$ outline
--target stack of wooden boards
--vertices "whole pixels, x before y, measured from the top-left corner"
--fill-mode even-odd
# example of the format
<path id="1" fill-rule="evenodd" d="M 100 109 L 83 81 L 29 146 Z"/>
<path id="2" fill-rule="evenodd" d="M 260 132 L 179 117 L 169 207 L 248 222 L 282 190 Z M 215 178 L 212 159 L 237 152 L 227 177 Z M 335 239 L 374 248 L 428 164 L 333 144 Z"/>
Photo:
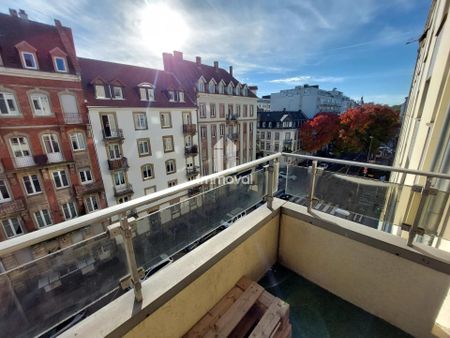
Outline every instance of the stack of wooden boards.
<path id="1" fill-rule="evenodd" d="M 188 338 L 199 337 L 267 337 L 282 338 L 291 337 L 292 331 L 292 327 L 289 321 L 289 305 L 280 299 L 275 297 L 269 293 L 261 286 L 247 278 L 243 277 L 239 281 L 201 320 L 183 336 Z"/>

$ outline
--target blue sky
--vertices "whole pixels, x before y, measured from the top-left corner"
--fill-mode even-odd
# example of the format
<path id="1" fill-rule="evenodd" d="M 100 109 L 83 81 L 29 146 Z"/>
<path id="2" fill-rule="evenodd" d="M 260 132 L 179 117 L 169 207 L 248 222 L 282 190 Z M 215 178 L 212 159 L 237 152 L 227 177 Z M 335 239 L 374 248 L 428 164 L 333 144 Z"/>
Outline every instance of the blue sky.
<path id="1" fill-rule="evenodd" d="M 305 83 L 316 84 L 325 89 L 337 88 L 354 99 L 364 96 L 365 100 L 391 104 L 401 103 L 408 93 L 417 51 L 417 42 L 405 43 L 415 40 L 421 35 L 430 4 L 429 0 L 326 0 L 249 1 L 227 0 L 217 1 L 173 0 L 91 1 L 87 0 L 67 1 L 20 0 L 0 3 L 0 10 L 6 13 L 9 7 L 26 9 L 30 19 L 53 24 L 53 18 L 60 19 L 63 24 L 73 29 L 78 55 L 157 68 L 162 68 L 161 52 L 165 51 L 182 50 L 186 58 L 193 60 L 196 55 L 202 56 L 202 62 L 211 64 L 217 59 L 222 67 L 232 64 L 239 81 L 259 86 L 258 95 L 264 95 Z"/>

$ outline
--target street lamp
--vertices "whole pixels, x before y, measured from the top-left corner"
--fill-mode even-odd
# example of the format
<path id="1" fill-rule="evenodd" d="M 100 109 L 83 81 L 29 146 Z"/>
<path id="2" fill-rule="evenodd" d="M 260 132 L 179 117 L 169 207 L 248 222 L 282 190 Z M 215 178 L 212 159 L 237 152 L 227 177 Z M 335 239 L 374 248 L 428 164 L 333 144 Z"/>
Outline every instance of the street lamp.
<path id="1" fill-rule="evenodd" d="M 369 162 L 370 156 L 372 145 L 373 140 L 373 136 L 368 136 L 370 137 L 370 141 L 369 150 L 367 156 L 367 162 Z"/>

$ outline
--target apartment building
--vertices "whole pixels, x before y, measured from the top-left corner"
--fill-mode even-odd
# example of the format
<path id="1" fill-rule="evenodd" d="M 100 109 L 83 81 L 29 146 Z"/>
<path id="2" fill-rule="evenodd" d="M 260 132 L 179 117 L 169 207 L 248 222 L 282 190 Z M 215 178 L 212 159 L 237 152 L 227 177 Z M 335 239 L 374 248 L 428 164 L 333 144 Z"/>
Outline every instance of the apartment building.
<path id="1" fill-rule="evenodd" d="M 270 95 L 265 95 L 260 98 L 257 99 L 257 111 L 260 112 L 266 112 L 271 111 L 270 99 Z"/>
<path id="2" fill-rule="evenodd" d="M 105 188 L 106 198 L 109 206 L 152 193 L 196 178 L 199 172 L 197 129 L 197 118 L 195 106 L 181 84 L 173 74 L 159 70 L 97 60 L 79 58 L 82 75 L 82 81 L 94 140 Z"/>
<path id="3" fill-rule="evenodd" d="M 394 166 L 412 169 L 444 173 L 448 174 L 450 170 L 450 67 L 449 59 L 450 51 L 450 25 L 448 21 L 449 1 L 433 1 L 423 34 L 419 40 L 419 49 L 413 77 L 395 157 Z M 443 238 L 438 245 L 445 246 L 450 250 L 449 204 L 448 197 L 450 181 L 442 179 L 435 179 L 427 184 L 423 178 L 410 175 L 405 180 L 408 185 L 427 187 L 423 191 L 426 195 L 405 191 L 392 197 L 398 199 L 399 209 L 407 207 L 411 209 L 410 215 L 404 222 L 411 225 L 415 223 L 416 212 L 414 210 L 420 209 L 422 217 L 418 225 L 429 235 L 430 240 L 439 236 Z M 399 174 L 390 179 L 398 184 L 404 178 Z M 425 199 L 425 204 L 420 208 L 420 199 Z M 434 203 L 430 203 L 430 199 L 434 199 Z"/>
<path id="4" fill-rule="evenodd" d="M 339 91 L 334 87 L 332 91 L 320 89 L 318 85 L 310 85 L 306 84 L 302 86 L 297 86 L 292 89 L 282 90 L 277 93 L 272 93 L 270 96 L 271 111 L 280 111 L 284 110 L 291 111 L 297 111 L 301 110 L 308 118 L 313 118 L 317 113 L 324 112 L 329 112 L 338 114 L 344 112 L 348 109 L 355 106 L 356 102 L 343 94 L 343 92 Z"/>
<path id="5" fill-rule="evenodd" d="M 183 53 L 175 51 L 173 54 L 163 53 L 164 70 L 175 74 L 180 80 L 186 89 L 186 96 L 197 104 L 197 119 L 199 134 L 199 149 L 201 174 L 205 175 L 256 159 L 256 116 L 257 105 L 256 88 L 240 83 L 233 75 L 233 70 L 231 65 L 228 72 L 219 66 L 219 61 L 215 61 L 213 66 L 202 64 L 201 57 L 197 57 L 195 62 L 183 59 Z"/>
<path id="6" fill-rule="evenodd" d="M 258 112 L 257 137 L 257 146 L 260 156 L 266 156 L 276 152 L 298 152 L 300 149 L 300 128 L 303 123 L 307 121 L 307 117 L 301 112 L 293 112 L 285 111 L 273 112 Z"/>
<path id="7" fill-rule="evenodd" d="M 80 76 L 80 68 L 77 59 L 71 30 L 55 19 L 55 26 L 30 21 L 24 11 L 10 10 L 10 15 L 0 13 L 0 217 L 0 240 L 8 239 L 97 210 L 106 206 L 103 194 L 103 186 L 92 140 L 87 127 L 88 122 Z M 70 244 L 73 238 L 65 238 L 65 243 Z"/>

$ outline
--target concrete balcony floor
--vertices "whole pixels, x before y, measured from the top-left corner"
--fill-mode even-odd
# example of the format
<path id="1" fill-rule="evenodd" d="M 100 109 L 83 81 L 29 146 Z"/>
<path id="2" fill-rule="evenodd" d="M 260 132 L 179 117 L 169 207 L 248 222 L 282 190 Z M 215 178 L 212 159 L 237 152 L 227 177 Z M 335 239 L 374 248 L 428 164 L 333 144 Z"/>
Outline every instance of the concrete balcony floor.
<path id="1" fill-rule="evenodd" d="M 259 282 L 267 291 L 290 304 L 290 319 L 293 330 L 292 337 L 307 338 L 328 337 L 332 338 L 385 337 L 399 338 L 412 337 L 403 331 L 383 320 L 342 299 L 284 267 L 278 264 L 268 271 Z"/>

